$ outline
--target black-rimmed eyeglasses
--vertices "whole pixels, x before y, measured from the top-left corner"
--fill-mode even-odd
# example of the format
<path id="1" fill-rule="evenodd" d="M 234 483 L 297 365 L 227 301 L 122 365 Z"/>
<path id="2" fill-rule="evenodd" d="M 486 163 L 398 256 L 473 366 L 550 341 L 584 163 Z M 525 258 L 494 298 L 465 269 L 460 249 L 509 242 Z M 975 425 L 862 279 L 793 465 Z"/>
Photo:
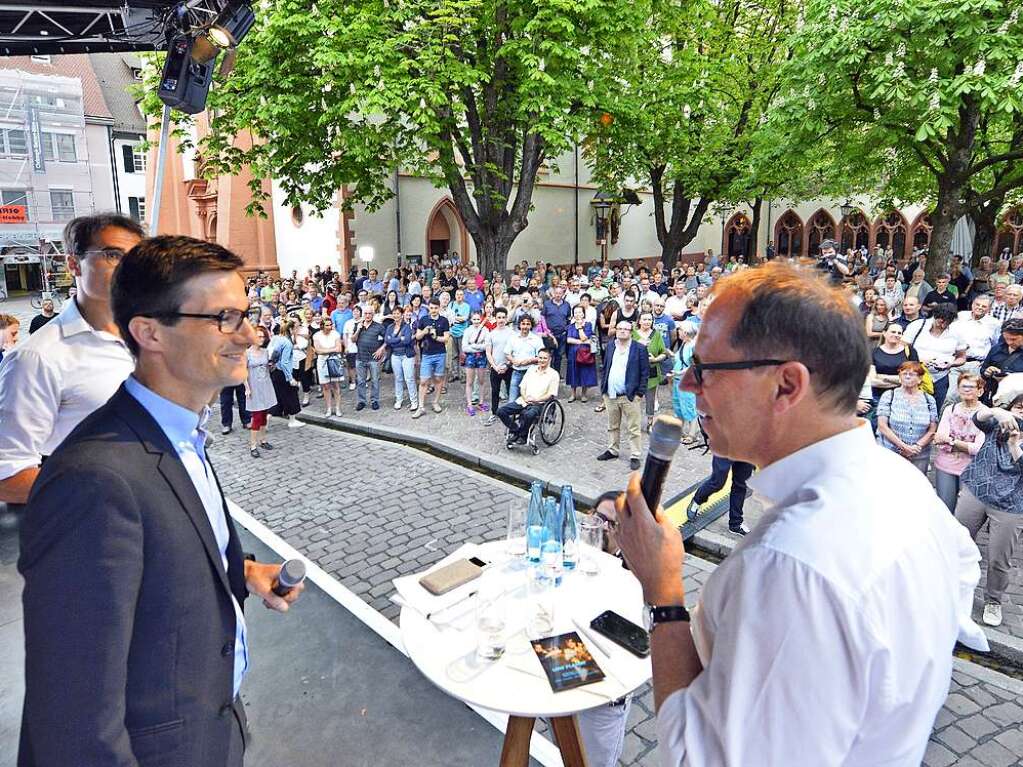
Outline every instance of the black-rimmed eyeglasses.
<path id="1" fill-rule="evenodd" d="M 112 247 L 110 248 L 96 249 L 83 251 L 80 256 L 96 256 L 112 262 L 118 262 L 127 254 L 124 250 Z"/>
<path id="2" fill-rule="evenodd" d="M 774 366 L 780 366 L 792 360 L 765 359 L 753 360 L 744 360 L 728 362 L 704 363 L 694 353 L 691 366 L 697 385 L 702 387 L 704 380 L 704 370 L 743 370 Z"/>
<path id="3" fill-rule="evenodd" d="M 138 316 L 156 319 L 164 319 L 187 318 L 204 319 L 217 322 L 219 331 L 225 334 L 237 333 L 241 328 L 243 323 L 247 318 L 252 324 L 258 323 L 262 312 L 258 309 L 251 309 L 244 311 L 236 309 L 226 309 L 216 314 L 191 313 L 179 312 L 157 312 L 142 314 Z"/>

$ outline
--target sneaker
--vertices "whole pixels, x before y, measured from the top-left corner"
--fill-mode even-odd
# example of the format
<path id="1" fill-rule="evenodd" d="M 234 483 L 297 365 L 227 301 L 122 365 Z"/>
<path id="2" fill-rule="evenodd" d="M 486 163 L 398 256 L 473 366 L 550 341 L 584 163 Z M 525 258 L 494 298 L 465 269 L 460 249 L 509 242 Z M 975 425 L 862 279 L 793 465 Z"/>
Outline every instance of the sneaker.
<path id="1" fill-rule="evenodd" d="M 741 536 L 747 535 L 750 531 L 748 527 L 743 523 L 735 527 L 729 525 L 729 531 L 734 534 Z"/>
<path id="2" fill-rule="evenodd" d="M 471 405 L 466 408 L 466 414 L 469 416 L 475 416 L 476 412 L 476 409 Z"/>
<path id="3" fill-rule="evenodd" d="M 355 390 L 356 386 L 356 384 L 355 382 L 351 382 L 348 387 L 348 388 L 350 391 Z"/>
<path id="4" fill-rule="evenodd" d="M 1000 626 L 1003 621 L 1001 604 L 993 603 L 987 603 L 984 607 L 982 620 L 984 624 L 995 627 Z"/>
<path id="5" fill-rule="evenodd" d="M 422 408 L 418 408 L 414 410 L 411 415 L 413 419 L 419 418 L 425 414 L 425 410 Z"/>
<path id="6" fill-rule="evenodd" d="M 231 426 L 223 426 L 221 430 L 221 435 L 226 435 L 232 432 L 232 430 L 233 430 Z"/>
<path id="7" fill-rule="evenodd" d="M 410 404 L 410 410 L 414 412 L 415 411 L 419 409 L 420 409 L 419 402 L 415 402 Z"/>
<path id="8" fill-rule="evenodd" d="M 480 403 L 476 404 L 477 409 L 483 412 L 488 412 L 490 408 L 488 407 L 490 406 L 485 403 Z"/>
<path id="9" fill-rule="evenodd" d="M 375 411 L 380 409 L 380 407 L 379 402 L 375 402 L 371 404 L 371 409 Z"/>
<path id="10" fill-rule="evenodd" d="M 494 424 L 498 420 L 495 415 L 491 414 L 484 423 L 485 426 L 490 426 Z"/>
<path id="11" fill-rule="evenodd" d="M 630 470 L 635 471 L 639 470 L 641 466 L 640 459 L 636 458 L 630 458 Z"/>
<path id="12" fill-rule="evenodd" d="M 693 520 L 697 518 L 700 512 L 701 505 L 693 499 L 691 502 L 687 510 L 687 520 Z"/>
<path id="13" fill-rule="evenodd" d="M 267 450 L 272 450 L 273 448 L 272 444 L 267 441 L 262 441 L 259 446 Z"/>
<path id="14" fill-rule="evenodd" d="M 255 458 L 259 458 L 260 457 L 260 453 L 258 449 L 256 447 L 252 447 L 251 449 L 250 447 L 250 453 L 251 457 Z"/>
<path id="15" fill-rule="evenodd" d="M 361 411 L 366 408 L 366 404 L 361 402 L 357 404 L 356 409 L 357 412 Z"/>
<path id="16" fill-rule="evenodd" d="M 309 405 L 310 403 L 310 399 L 308 395 L 306 395 L 302 400 L 301 405 L 304 407 Z"/>
<path id="17" fill-rule="evenodd" d="M 289 420 L 288 424 L 288 428 L 299 428 L 305 425 L 303 422 L 295 420 Z"/>
<path id="18" fill-rule="evenodd" d="M 596 460 L 601 461 L 617 460 L 618 454 L 613 453 L 609 450 L 605 450 L 603 453 L 598 456 Z"/>
<path id="19" fill-rule="evenodd" d="M 401 402 L 396 402 L 394 405 L 394 410 L 401 410 L 402 408 L 403 403 Z"/>
<path id="20" fill-rule="evenodd" d="M 439 404 L 435 402 L 432 406 L 433 411 L 436 413 L 440 413 L 442 412 L 442 408 Z"/>

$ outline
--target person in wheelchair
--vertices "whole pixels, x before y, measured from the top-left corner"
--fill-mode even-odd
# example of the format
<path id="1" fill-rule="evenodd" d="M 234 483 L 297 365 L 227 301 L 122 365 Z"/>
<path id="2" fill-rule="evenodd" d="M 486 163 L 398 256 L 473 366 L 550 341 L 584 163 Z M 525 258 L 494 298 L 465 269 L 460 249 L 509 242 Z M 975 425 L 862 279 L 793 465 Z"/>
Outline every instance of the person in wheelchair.
<path id="1" fill-rule="evenodd" d="M 560 375 L 550 367 L 551 353 L 546 349 L 540 349 L 537 355 L 537 363 L 528 369 L 520 383 L 518 399 L 503 404 L 498 410 L 497 415 L 508 429 L 507 444 L 508 449 L 512 449 L 516 443 L 526 444 L 531 427 L 539 417 L 546 402 L 557 395 L 560 382 Z"/>

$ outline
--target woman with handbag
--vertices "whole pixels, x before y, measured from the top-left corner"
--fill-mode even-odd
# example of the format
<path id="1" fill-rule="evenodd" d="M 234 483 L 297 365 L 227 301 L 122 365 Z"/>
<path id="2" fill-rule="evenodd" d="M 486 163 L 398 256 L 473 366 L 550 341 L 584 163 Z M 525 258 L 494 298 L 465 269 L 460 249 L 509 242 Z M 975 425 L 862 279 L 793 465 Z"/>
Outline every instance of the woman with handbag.
<path id="1" fill-rule="evenodd" d="M 247 406 L 251 416 L 250 427 L 250 455 L 255 458 L 260 457 L 259 446 L 269 451 L 273 446 L 268 442 L 266 433 L 270 410 L 277 406 L 276 394 L 270 376 L 268 347 L 270 340 L 270 331 L 261 325 L 256 327 L 257 343 L 249 347 L 246 353 L 248 375 L 245 383 Z"/>
<path id="2" fill-rule="evenodd" d="M 325 414 L 328 418 L 332 415 L 341 416 L 341 382 L 344 377 L 344 356 L 341 336 L 333 326 L 333 322 L 328 318 L 323 318 L 320 331 L 313 336 L 313 343 L 317 358 L 317 369 L 325 402 Z"/>
<path id="3" fill-rule="evenodd" d="M 473 311 L 470 316 L 470 325 L 463 334 L 462 341 L 462 364 L 465 369 L 466 414 L 473 417 L 477 411 L 486 412 L 489 408 L 480 396 L 479 405 L 473 406 L 473 391 L 474 385 L 482 388 L 484 381 L 484 375 L 488 368 L 488 362 L 486 350 L 490 334 L 489 330 L 483 325 L 482 314 L 478 311 Z"/>
<path id="4" fill-rule="evenodd" d="M 295 417 L 301 410 L 298 394 L 299 381 L 293 377 L 293 358 L 295 353 L 293 338 L 293 322 L 286 320 L 279 325 L 267 348 L 270 368 L 270 376 L 278 405 L 270 410 L 270 416 L 288 418 L 288 428 L 298 428 L 305 425 Z"/>
<path id="5" fill-rule="evenodd" d="M 587 389 L 597 385 L 596 358 L 593 349 L 596 342 L 592 325 L 585 317 L 585 309 L 580 303 L 573 308 L 572 321 L 567 330 L 567 345 L 568 345 L 566 382 L 572 391 L 568 401 L 573 403 L 577 398 L 582 402 L 587 402 Z"/>
<path id="6" fill-rule="evenodd" d="M 668 351 L 665 346 L 662 333 L 653 327 L 653 317 L 652 312 L 642 312 L 639 316 L 639 325 L 633 332 L 633 340 L 645 346 L 649 356 L 650 374 L 648 380 L 645 398 L 646 420 L 645 431 L 649 431 L 657 406 L 657 390 L 661 380 L 661 362 L 668 356 Z"/>

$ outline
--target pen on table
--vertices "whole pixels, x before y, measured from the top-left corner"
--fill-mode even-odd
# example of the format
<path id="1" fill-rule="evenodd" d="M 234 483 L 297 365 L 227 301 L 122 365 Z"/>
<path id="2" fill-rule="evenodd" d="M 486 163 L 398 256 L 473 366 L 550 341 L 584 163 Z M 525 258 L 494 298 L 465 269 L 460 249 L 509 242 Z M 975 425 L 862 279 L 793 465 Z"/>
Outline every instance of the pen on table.
<path id="1" fill-rule="evenodd" d="M 591 631 L 582 625 L 582 624 L 573 617 L 572 621 L 586 642 L 590 643 L 610 661 L 612 657 L 610 653 L 602 643 L 598 641 Z M 607 678 L 624 687 L 626 687 L 617 676 L 610 672 L 607 668 L 603 668 L 602 670 Z"/>
<path id="2" fill-rule="evenodd" d="M 425 617 L 428 621 L 433 619 L 437 614 L 445 612 L 454 607 L 477 595 L 478 591 L 473 591 L 445 606 L 430 612 L 426 613 Z"/>

